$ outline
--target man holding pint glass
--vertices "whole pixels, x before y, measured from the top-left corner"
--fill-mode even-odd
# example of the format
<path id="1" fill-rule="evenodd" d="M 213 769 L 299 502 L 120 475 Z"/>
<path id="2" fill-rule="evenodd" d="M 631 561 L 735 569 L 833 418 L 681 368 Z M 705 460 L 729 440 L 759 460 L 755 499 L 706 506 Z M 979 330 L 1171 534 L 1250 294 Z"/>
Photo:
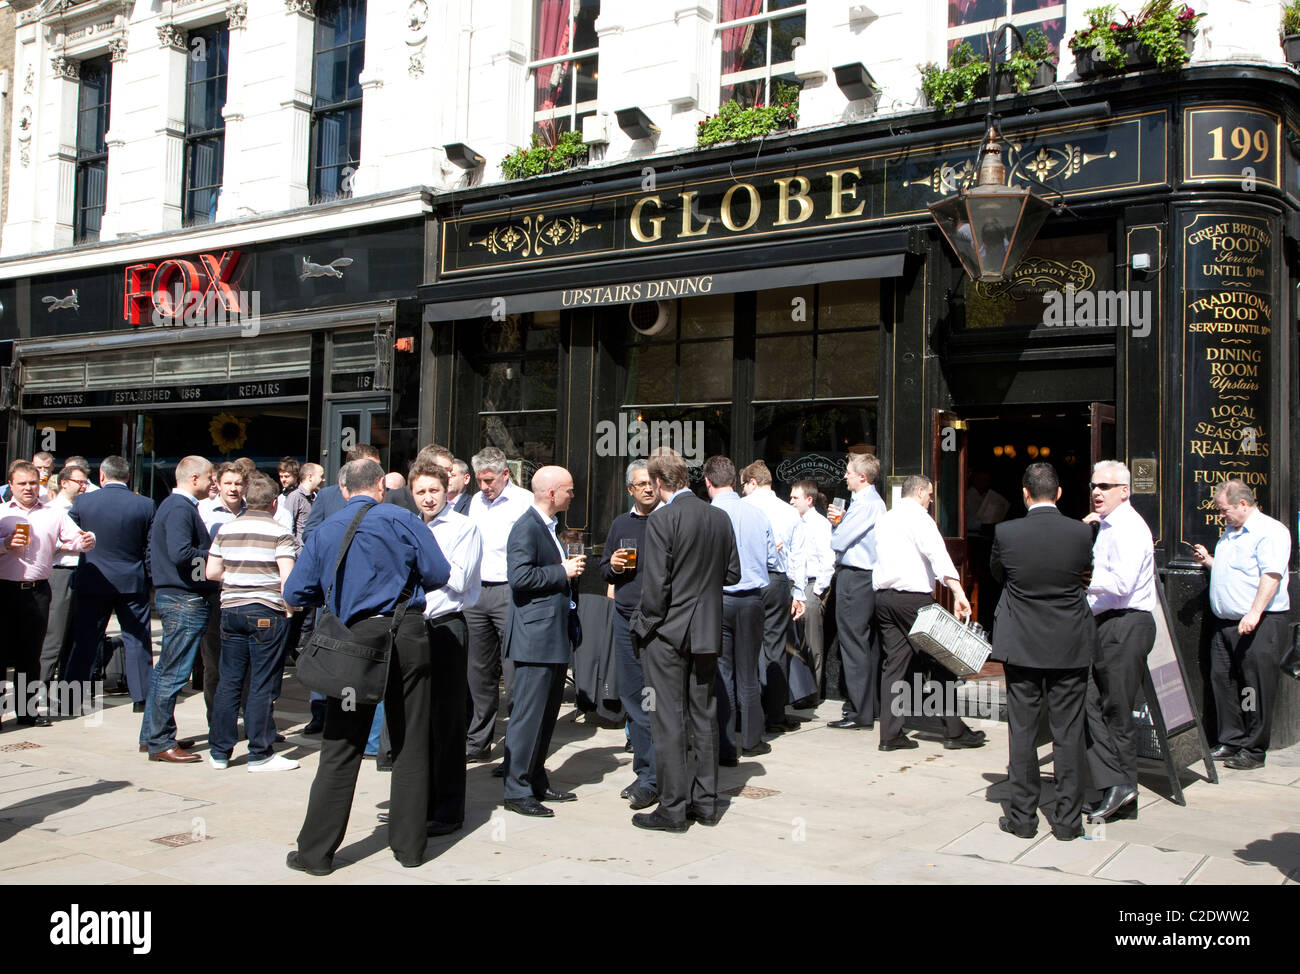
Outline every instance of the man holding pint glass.
<path id="1" fill-rule="evenodd" d="M 615 518 L 609 530 L 600 567 L 602 578 L 614 587 L 615 610 L 612 616 L 618 691 L 628 723 L 628 731 L 633 750 L 633 768 L 637 779 L 621 793 L 635 811 L 646 808 L 657 802 L 658 792 L 650 718 L 645 703 L 645 682 L 641 662 L 633 650 L 629 628 L 629 621 L 641 601 L 641 577 L 637 570 L 637 555 L 644 542 L 647 519 L 659 501 L 644 459 L 628 463 L 625 477 L 626 489 L 633 502 L 632 510 Z"/>

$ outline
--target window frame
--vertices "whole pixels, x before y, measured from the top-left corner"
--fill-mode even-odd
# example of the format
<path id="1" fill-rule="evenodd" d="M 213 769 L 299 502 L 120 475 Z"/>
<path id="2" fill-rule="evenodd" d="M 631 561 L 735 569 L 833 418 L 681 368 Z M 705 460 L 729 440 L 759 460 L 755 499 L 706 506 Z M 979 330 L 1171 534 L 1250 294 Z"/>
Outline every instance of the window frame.
<path id="1" fill-rule="evenodd" d="M 210 51 L 215 37 L 219 42 L 219 48 L 225 52 L 224 72 L 196 81 L 189 76 L 191 69 L 187 66 L 185 86 L 185 125 L 183 141 L 181 196 L 182 226 L 202 225 L 215 222 L 216 207 L 205 213 L 195 213 L 194 196 L 199 192 L 215 189 L 214 204 L 218 203 L 224 182 L 225 121 L 223 112 L 228 98 L 229 56 L 229 22 L 225 21 L 190 29 L 187 36 L 187 50 L 191 50 L 194 38 L 203 38 Z M 224 93 L 216 113 L 220 124 L 214 128 L 192 131 L 190 114 L 191 94 L 193 89 L 213 83 Z M 219 182 L 199 187 L 191 185 L 194 169 L 192 157 L 200 141 L 219 138 L 220 142 L 217 170 Z M 191 55 L 187 53 L 187 64 L 192 64 Z"/>
<path id="2" fill-rule="evenodd" d="M 547 58 L 530 59 L 526 64 L 530 110 L 530 132 L 539 136 L 545 142 L 549 140 L 544 131 L 549 124 L 555 129 L 549 141 L 555 141 L 563 131 L 581 130 L 581 119 L 597 114 L 597 98 L 582 102 L 578 102 L 578 71 L 580 62 L 589 61 L 593 63 L 598 87 L 599 59 L 599 37 L 596 46 L 576 51 L 572 50 Z M 536 106 L 537 84 L 537 70 L 558 64 L 569 64 L 572 98 L 567 106 L 556 106 L 548 110 L 538 110 Z M 567 33 L 569 46 L 573 44 L 580 0 L 570 0 Z M 542 0 L 532 0 L 532 30 L 534 39 L 530 44 L 530 54 L 534 45 Z M 563 129 L 556 123 L 568 121 L 569 129 Z"/>
<path id="3" fill-rule="evenodd" d="M 341 100 L 317 105 L 318 70 L 322 56 L 345 50 L 345 63 L 349 60 L 352 49 L 360 45 L 362 65 L 358 74 L 365 72 L 365 47 L 369 24 L 368 0 L 319 0 L 315 24 L 313 28 L 310 136 L 308 166 L 308 190 L 310 203 L 328 202 L 352 197 L 351 185 L 329 192 L 323 191 L 321 181 L 323 171 L 337 171 L 340 175 L 339 186 L 360 168 L 360 147 L 354 160 L 348 152 L 348 158 L 324 166 L 320 159 L 322 144 L 320 135 L 323 121 L 334 116 L 346 122 L 349 143 L 354 129 L 359 130 L 362 123 L 364 91 L 360 91 L 354 99 L 346 96 Z M 322 48 L 318 46 L 321 28 L 321 17 L 331 4 L 337 9 L 347 4 L 351 7 L 355 18 L 355 11 L 359 8 L 365 21 L 365 28 L 360 39 L 352 40 Z"/>
<path id="4" fill-rule="evenodd" d="M 763 83 L 762 95 L 755 105 L 771 106 L 775 94 L 774 81 L 793 75 L 794 61 L 782 61 L 777 65 L 781 70 L 774 73 L 772 58 L 772 24 L 776 21 L 795 16 L 804 16 L 807 31 L 807 19 L 810 5 L 807 1 L 783 8 L 772 10 L 767 9 L 771 0 L 763 0 L 764 10 L 758 14 L 726 21 L 721 20 L 721 0 L 719 0 L 718 12 L 719 22 L 714 28 L 715 39 L 719 47 L 716 62 L 719 66 L 718 99 L 719 106 L 735 98 L 734 88 L 760 79 Z M 761 23 L 767 24 L 764 66 L 727 73 L 722 73 L 722 39 L 725 31 Z M 732 96 L 724 98 L 723 93 L 726 88 L 733 88 Z M 793 83 L 799 85 L 797 78 Z"/>
<path id="5" fill-rule="evenodd" d="M 1013 9 L 1017 0 L 1003 0 L 1003 11 L 994 17 L 965 24 L 955 25 L 948 21 L 945 31 L 945 51 L 949 53 L 957 43 L 964 41 L 970 43 L 976 54 L 984 54 L 986 47 L 986 34 L 1000 24 L 1012 24 L 1024 34 L 1029 28 L 1036 27 L 1042 30 L 1042 25 L 1059 19 L 1065 25 L 1067 14 L 1067 0 L 1059 0 L 1049 6 L 1014 14 Z M 1060 38 L 1051 39 L 1054 46 L 1059 50 L 1065 39 L 1064 32 Z M 951 4 L 948 9 L 950 18 L 952 9 Z"/>
<path id="6" fill-rule="evenodd" d="M 76 149 L 73 203 L 74 244 L 95 242 L 99 240 L 107 198 L 107 165 L 109 153 L 105 137 L 111 124 L 112 78 L 112 61 L 109 53 L 84 59 L 79 63 L 77 109 Z M 86 74 L 88 69 L 97 70 L 102 64 L 104 74 L 103 99 L 91 106 L 83 105 L 83 95 L 86 90 Z M 93 152 L 83 151 L 83 120 L 88 112 L 94 111 L 97 117 L 102 109 L 103 127 L 98 133 L 95 145 L 103 147 Z M 84 206 L 83 201 L 87 188 L 87 177 L 94 170 L 102 171 L 104 183 L 104 201 L 97 206 Z M 99 226 L 92 231 L 87 228 L 86 217 L 93 209 L 99 212 Z"/>

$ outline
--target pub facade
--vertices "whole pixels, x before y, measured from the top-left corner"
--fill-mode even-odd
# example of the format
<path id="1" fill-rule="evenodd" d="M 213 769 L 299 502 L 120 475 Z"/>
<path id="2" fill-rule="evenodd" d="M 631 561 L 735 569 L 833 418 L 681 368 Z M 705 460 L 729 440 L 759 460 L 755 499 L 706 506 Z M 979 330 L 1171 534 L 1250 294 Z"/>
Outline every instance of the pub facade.
<path id="1" fill-rule="evenodd" d="M 428 344 L 424 381 L 434 397 L 432 438 L 465 453 L 491 443 L 516 460 L 523 476 L 545 462 L 571 468 L 579 491 L 567 521 L 599 545 L 612 518 L 627 506 L 622 467 L 659 437 L 697 462 L 714 453 L 767 462 L 782 496 L 796 479 L 813 479 L 828 497 L 841 495 L 845 453 L 864 450 L 880 456 L 886 501 L 907 474 L 926 473 L 936 480 L 936 517 L 986 624 L 997 598 L 986 570 L 990 534 L 980 529 L 975 483 L 1003 497 L 1017 517 L 1023 467 L 1037 458 L 1051 461 L 1062 474 L 1064 512 L 1084 516 L 1092 462 L 1118 456 L 1134 470 L 1133 504 L 1152 527 L 1173 631 L 1197 707 L 1210 711 L 1206 574 L 1189 559 L 1191 543 L 1212 546 L 1222 527 L 1211 500 L 1214 485 L 1231 476 L 1251 484 L 1266 512 L 1296 527 L 1296 307 L 1298 215 L 1296 73 L 1288 68 L 1188 66 L 1175 78 L 1136 75 L 1000 99 L 1009 183 L 1032 187 L 1057 208 L 1014 273 L 993 286 L 969 281 L 931 220 L 927 207 L 970 184 L 984 127 L 977 108 L 948 117 L 932 110 L 444 194 L 436 200 L 432 279 L 419 292 Z M 1289 742 L 1300 730 L 1297 696 L 1286 686 L 1275 728 Z"/>

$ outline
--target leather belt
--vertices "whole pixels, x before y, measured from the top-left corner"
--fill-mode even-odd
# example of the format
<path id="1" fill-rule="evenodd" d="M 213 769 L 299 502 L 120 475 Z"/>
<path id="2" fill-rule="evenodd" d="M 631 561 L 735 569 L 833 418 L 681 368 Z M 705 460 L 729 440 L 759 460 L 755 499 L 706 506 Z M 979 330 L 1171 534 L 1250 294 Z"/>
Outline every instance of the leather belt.
<path id="1" fill-rule="evenodd" d="M 479 584 L 483 587 L 490 587 L 504 585 L 509 583 L 506 581 L 483 581 Z"/>
<path id="2" fill-rule="evenodd" d="M 32 581 L 0 579 L 0 581 L 7 585 L 15 586 L 22 590 L 35 588 L 41 580 Z"/>

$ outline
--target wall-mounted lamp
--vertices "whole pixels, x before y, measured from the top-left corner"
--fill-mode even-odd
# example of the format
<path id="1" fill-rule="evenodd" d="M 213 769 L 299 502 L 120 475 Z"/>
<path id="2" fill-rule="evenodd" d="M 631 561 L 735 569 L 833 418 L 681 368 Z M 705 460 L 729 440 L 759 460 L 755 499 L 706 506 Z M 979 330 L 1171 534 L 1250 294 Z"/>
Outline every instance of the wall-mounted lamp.
<path id="1" fill-rule="evenodd" d="M 660 129 L 640 107 L 631 107 L 615 111 L 617 122 L 621 130 L 633 139 L 649 139 L 659 134 Z"/>
<path id="2" fill-rule="evenodd" d="M 484 165 L 486 159 L 464 143 L 451 143 L 443 147 L 448 161 L 463 169 L 474 169 Z"/>
<path id="3" fill-rule="evenodd" d="M 849 100 L 858 100 L 871 98 L 877 92 L 873 77 L 868 70 L 861 62 L 837 66 L 833 68 L 837 85 Z"/>

